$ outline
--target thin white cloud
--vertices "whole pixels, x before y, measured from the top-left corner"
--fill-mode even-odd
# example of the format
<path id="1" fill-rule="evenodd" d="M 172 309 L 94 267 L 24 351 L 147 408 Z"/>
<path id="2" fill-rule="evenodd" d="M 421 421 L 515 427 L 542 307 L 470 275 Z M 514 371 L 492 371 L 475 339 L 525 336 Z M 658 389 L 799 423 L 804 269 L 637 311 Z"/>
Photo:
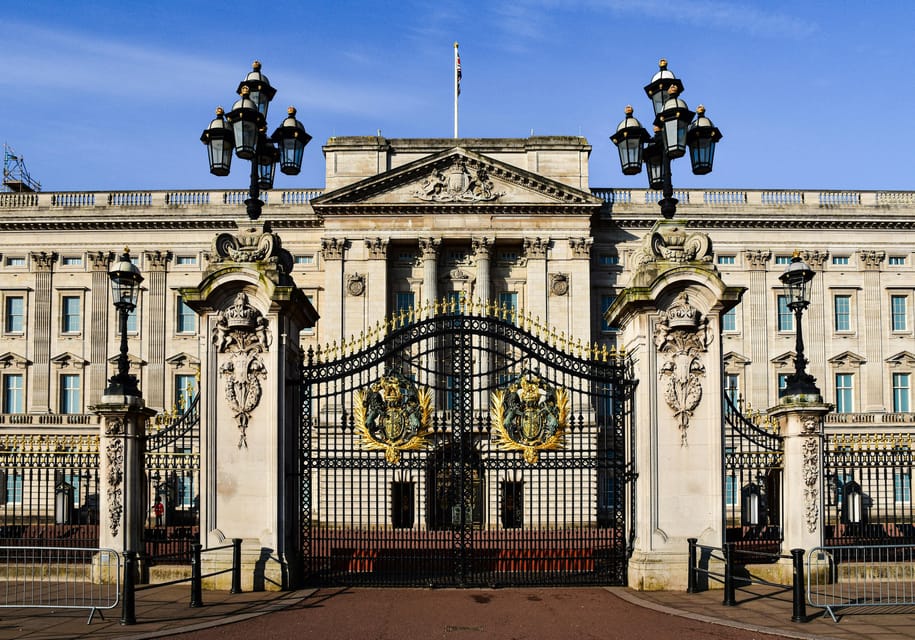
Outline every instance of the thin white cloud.
<path id="1" fill-rule="evenodd" d="M 235 81 L 246 71 L 234 62 L 222 62 L 213 56 L 201 57 L 185 53 L 76 32 L 50 29 L 22 23 L 8 24 L 5 42 L 5 72 L 0 75 L 0 86 L 9 94 L 52 92 L 56 95 L 79 91 L 89 101 L 97 100 L 100 95 L 136 102 L 167 104 L 169 100 L 225 102 L 227 109 L 234 98 Z M 403 111 L 417 107 L 419 97 L 410 97 L 370 75 L 356 83 L 346 84 L 281 66 L 264 69 L 273 84 L 281 86 L 276 80 L 282 79 L 286 102 L 293 93 L 298 105 L 317 110 L 358 115 L 372 115 L 382 111 Z M 302 89 L 290 92 L 290 87 Z"/>

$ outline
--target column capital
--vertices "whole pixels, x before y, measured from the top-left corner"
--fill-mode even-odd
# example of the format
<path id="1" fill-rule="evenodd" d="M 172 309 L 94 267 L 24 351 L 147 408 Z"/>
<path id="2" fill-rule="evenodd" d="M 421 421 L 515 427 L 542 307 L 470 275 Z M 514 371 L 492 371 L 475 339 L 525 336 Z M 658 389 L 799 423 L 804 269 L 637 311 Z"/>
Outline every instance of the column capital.
<path id="1" fill-rule="evenodd" d="M 365 239 L 365 244 L 369 258 L 372 259 L 386 259 L 387 256 L 388 240 L 377 237 L 375 238 Z"/>
<path id="2" fill-rule="evenodd" d="M 800 251 L 800 257 L 812 268 L 816 270 L 822 270 L 829 255 L 828 251 L 812 250 Z"/>
<path id="3" fill-rule="evenodd" d="M 439 249 L 441 244 L 441 238 L 434 238 L 428 237 L 426 238 L 419 238 L 418 242 L 421 253 L 424 260 L 434 259 L 437 258 Z"/>
<path id="4" fill-rule="evenodd" d="M 31 252 L 30 257 L 35 271 L 44 272 L 48 272 L 52 270 L 53 266 L 57 259 L 57 254 L 53 252 Z"/>
<path id="5" fill-rule="evenodd" d="M 551 242 L 549 238 L 543 238 L 538 237 L 534 238 L 525 238 L 523 242 L 523 250 L 526 258 L 531 259 L 546 259 L 547 255 L 547 252 Z"/>
<path id="6" fill-rule="evenodd" d="M 860 262 L 864 270 L 878 270 L 880 267 L 886 256 L 885 251 L 871 250 L 860 250 L 858 254 Z"/>
<path id="7" fill-rule="evenodd" d="M 493 239 L 488 237 L 471 238 L 471 245 L 475 256 L 479 258 L 486 258 L 490 257 L 492 251 Z"/>
<path id="8" fill-rule="evenodd" d="M 767 250 L 744 250 L 744 258 L 747 265 L 751 270 L 764 270 L 771 256 L 771 251 Z"/>
<path id="9" fill-rule="evenodd" d="M 342 260 L 344 256 L 344 252 L 348 241 L 344 238 L 324 238 L 321 242 L 321 249 L 322 255 L 325 260 Z"/>
<path id="10" fill-rule="evenodd" d="M 569 244 L 573 257 L 578 258 L 590 258 L 590 251 L 593 244 L 593 238 L 569 238 Z"/>
<path id="11" fill-rule="evenodd" d="M 107 273 L 111 259 L 113 255 L 111 251 L 97 251 L 87 253 L 91 271 L 96 272 L 101 271 Z"/>
<path id="12" fill-rule="evenodd" d="M 165 271 L 167 267 L 167 263 L 171 260 L 172 254 L 167 251 L 146 251 L 144 254 L 149 271 Z"/>

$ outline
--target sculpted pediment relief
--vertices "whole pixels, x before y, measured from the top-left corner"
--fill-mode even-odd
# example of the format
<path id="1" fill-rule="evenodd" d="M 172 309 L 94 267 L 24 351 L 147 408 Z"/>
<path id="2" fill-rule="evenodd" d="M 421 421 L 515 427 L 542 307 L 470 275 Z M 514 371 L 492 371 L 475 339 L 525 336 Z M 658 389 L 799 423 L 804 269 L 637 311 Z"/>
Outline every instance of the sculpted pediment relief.
<path id="1" fill-rule="evenodd" d="M 601 205 L 601 201 L 590 194 L 548 178 L 462 148 L 455 148 L 410 163 L 325 194 L 313 200 L 312 204 L 317 213 L 334 215 L 336 209 L 357 205 L 361 208 L 400 206 L 426 207 L 507 206 L 540 206 L 549 209 L 556 206 L 570 208 L 585 206 L 588 210 Z"/>

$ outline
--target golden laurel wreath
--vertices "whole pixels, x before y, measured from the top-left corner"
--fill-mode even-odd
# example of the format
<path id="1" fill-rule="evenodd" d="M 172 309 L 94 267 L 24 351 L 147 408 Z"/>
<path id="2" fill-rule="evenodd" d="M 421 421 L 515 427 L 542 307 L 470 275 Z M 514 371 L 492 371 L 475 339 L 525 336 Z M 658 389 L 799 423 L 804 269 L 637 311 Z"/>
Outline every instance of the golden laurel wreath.
<path id="1" fill-rule="evenodd" d="M 562 449 L 565 444 L 565 432 L 568 426 L 569 404 L 568 393 L 563 388 L 556 389 L 540 384 L 539 378 L 527 373 L 517 382 L 495 391 L 491 394 L 491 423 L 494 442 L 499 449 L 510 451 L 523 451 L 523 459 L 530 464 L 538 463 L 541 451 Z"/>
<path id="2" fill-rule="evenodd" d="M 397 465 L 401 459 L 401 451 L 425 449 L 431 436 L 430 421 L 432 410 L 432 394 L 428 389 L 418 388 L 401 374 L 382 377 L 368 388 L 356 392 L 354 396 L 354 412 L 355 430 L 362 447 L 370 451 L 384 451 L 386 462 Z"/>

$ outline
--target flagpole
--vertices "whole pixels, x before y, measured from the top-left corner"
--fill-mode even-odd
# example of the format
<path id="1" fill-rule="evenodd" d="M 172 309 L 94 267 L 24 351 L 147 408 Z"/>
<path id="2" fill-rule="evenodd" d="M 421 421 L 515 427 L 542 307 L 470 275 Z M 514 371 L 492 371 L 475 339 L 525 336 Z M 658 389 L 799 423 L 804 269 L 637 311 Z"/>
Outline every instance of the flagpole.
<path id="1" fill-rule="evenodd" d="M 458 47 L 459 45 L 456 40 L 454 43 L 454 138 L 458 139 L 458 98 L 460 91 L 460 87 L 459 83 L 460 79 L 459 72 L 460 67 Z"/>

